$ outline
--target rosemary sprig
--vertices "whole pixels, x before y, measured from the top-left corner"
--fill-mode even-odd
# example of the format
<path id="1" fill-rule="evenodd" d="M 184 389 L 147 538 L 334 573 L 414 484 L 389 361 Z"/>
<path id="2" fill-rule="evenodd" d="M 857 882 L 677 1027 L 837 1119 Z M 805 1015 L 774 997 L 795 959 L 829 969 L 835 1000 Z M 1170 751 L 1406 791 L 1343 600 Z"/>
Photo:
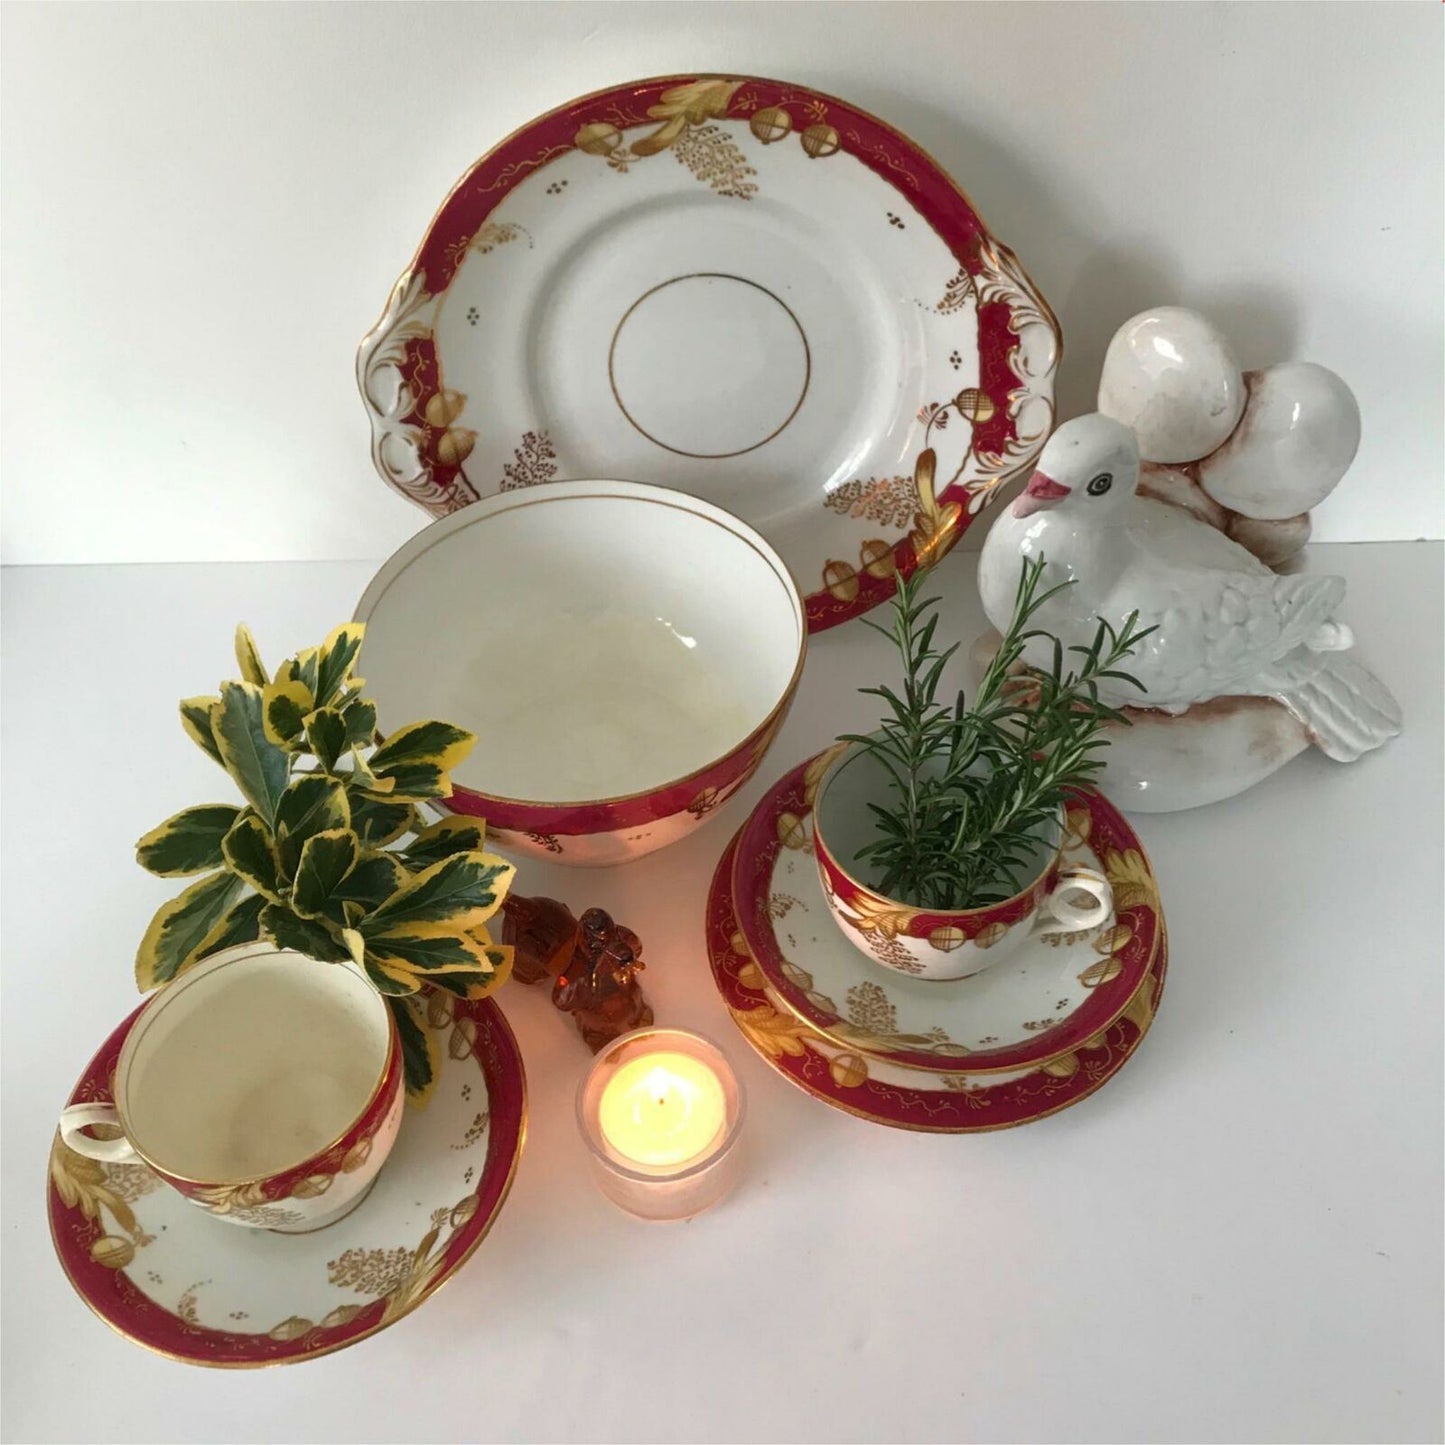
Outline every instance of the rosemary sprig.
<path id="1" fill-rule="evenodd" d="M 864 620 L 894 643 L 903 665 L 902 694 L 885 685 L 860 689 L 888 705 L 875 735 L 843 735 L 887 773 L 891 806 L 871 803 L 877 837 L 857 851 L 881 891 L 912 906 L 939 909 L 969 908 L 1008 898 L 1025 886 L 1035 868 L 1043 832 L 1057 816 L 1069 791 L 1087 783 L 1102 766 L 1106 724 L 1129 720 L 1098 697 L 1101 680 L 1121 681 L 1143 690 L 1119 665 L 1153 629 L 1138 629 L 1135 612 L 1120 631 L 1101 619 L 1091 644 L 1065 647 L 1047 632 L 1030 625 L 1038 610 L 1072 582 L 1041 590 L 1044 559 L 1024 560 L 1010 624 L 969 705 L 962 690 L 949 705 L 938 698 L 943 671 L 959 646 L 935 647 L 938 598 L 921 598 L 926 569 L 899 581 L 891 628 Z M 1019 671 L 1025 648 L 1040 640 L 1051 653 L 1050 666 Z"/>

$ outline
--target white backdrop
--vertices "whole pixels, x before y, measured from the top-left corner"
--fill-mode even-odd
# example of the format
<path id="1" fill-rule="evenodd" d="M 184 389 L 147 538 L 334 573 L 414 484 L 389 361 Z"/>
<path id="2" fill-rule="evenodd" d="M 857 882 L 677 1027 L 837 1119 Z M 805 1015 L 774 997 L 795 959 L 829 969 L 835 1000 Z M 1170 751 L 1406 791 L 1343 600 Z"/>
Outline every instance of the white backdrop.
<path id="1" fill-rule="evenodd" d="M 700 69 L 788 78 L 848 97 L 911 134 L 959 178 L 996 234 L 1015 247 L 1061 317 L 1066 340 L 1062 414 L 1090 409 L 1104 343 L 1121 319 L 1155 301 L 1195 304 L 1226 324 L 1246 367 L 1299 355 L 1341 371 L 1361 398 L 1366 437 L 1353 473 L 1315 516 L 1320 541 L 1441 536 L 1441 11 L 1430 4 L 558 4 L 14 5 L 4 7 L 0 99 L 3 134 L 3 398 L 3 561 L 19 563 L 383 556 L 424 520 L 372 473 L 352 357 L 441 198 L 477 155 L 534 113 L 611 82 Z"/>

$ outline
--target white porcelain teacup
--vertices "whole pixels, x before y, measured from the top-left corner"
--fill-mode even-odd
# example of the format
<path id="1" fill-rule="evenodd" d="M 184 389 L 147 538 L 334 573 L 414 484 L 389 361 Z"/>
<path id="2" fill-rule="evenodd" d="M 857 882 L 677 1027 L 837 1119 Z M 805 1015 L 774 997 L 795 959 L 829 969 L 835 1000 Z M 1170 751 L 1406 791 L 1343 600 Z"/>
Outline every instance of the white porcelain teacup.
<path id="1" fill-rule="evenodd" d="M 866 864 L 859 861 L 857 852 L 877 835 L 869 804 L 886 804 L 889 785 L 880 765 L 856 747 L 840 754 L 820 781 L 813 814 L 815 852 L 822 885 L 833 917 L 843 934 L 871 960 L 898 973 L 936 981 L 961 979 L 977 974 L 1017 953 L 1030 938 L 1072 933 L 1102 926 L 1114 919 L 1111 884 L 1098 870 L 1063 860 L 1063 815 L 1040 834 L 1034 877 L 1011 898 L 971 909 L 929 910 L 892 898 L 869 884 Z"/>
<path id="2" fill-rule="evenodd" d="M 105 1163 L 143 1163 L 192 1202 L 231 1223 L 299 1234 L 332 1223 L 362 1202 L 396 1139 L 404 1106 L 403 1067 L 396 1029 L 386 1002 L 360 971 L 349 964 L 322 963 L 260 942 L 219 952 L 162 989 L 137 1014 L 120 1051 L 112 1082 L 113 1101 L 76 1104 L 62 1112 L 59 1128 L 67 1147 Z M 113 1138 L 97 1138 L 84 1131 L 99 1126 Z"/>

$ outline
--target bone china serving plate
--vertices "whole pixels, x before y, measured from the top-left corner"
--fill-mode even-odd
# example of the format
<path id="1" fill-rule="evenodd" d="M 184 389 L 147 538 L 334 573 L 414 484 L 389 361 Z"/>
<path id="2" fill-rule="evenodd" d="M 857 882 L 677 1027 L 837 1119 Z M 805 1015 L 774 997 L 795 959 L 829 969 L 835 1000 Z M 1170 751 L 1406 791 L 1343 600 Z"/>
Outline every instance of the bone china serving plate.
<path id="1" fill-rule="evenodd" d="M 187 1363 L 236 1368 L 298 1362 L 340 1349 L 389 1326 L 418 1306 L 463 1265 L 485 1236 L 506 1199 L 523 1144 L 526 1108 L 524 1073 L 514 1036 L 493 1001 L 458 1002 L 433 991 L 425 1021 L 440 1076 L 425 1109 L 407 1109 L 399 1137 L 369 1196 L 347 1217 L 314 1233 L 298 1235 L 232 1227 L 195 1208 L 142 1164 L 102 1164 L 76 1154 L 56 1138 L 50 1160 L 48 1201 L 52 1240 L 76 1293 L 117 1332 L 159 1353 Z M 69 1103 L 110 1099 L 111 1074 L 139 1009 L 122 1023 L 87 1067 Z M 238 1196 L 235 1209 L 254 1207 Z"/>
<path id="2" fill-rule="evenodd" d="M 1010 251 L 990 236 L 961 189 L 913 142 L 864 111 L 802 87 L 755 79 L 707 76 L 648 80 L 583 97 L 533 120 L 477 162 L 443 204 L 357 357 L 358 380 L 371 423 L 373 460 L 386 481 L 437 517 L 498 492 L 584 477 L 612 476 L 673 487 L 710 500 L 751 524 L 776 547 L 799 581 L 813 632 L 870 609 L 892 594 L 895 575 L 945 551 L 1008 478 L 1030 465 L 1052 424 L 1052 389 L 1060 342 L 1057 321 Z"/>
<path id="3" fill-rule="evenodd" d="M 875 963 L 842 934 L 834 922 L 813 857 L 812 808 L 819 783 L 836 751 L 831 749 L 793 769 L 767 792 L 742 828 L 734 859 L 732 891 L 740 933 L 771 993 L 797 1018 L 836 1043 L 921 1072 L 1003 1073 L 1036 1066 L 1103 1032 L 1126 1010 L 1152 964 L 1164 930 L 1157 885 L 1137 838 L 1114 808 L 1097 794 L 1082 794 L 1067 810 L 1063 861 L 1084 863 L 1107 876 L 1115 893 L 1116 922 L 1087 932 L 1030 939 L 1014 957 L 971 977 L 947 982 L 909 977 Z M 867 921 L 881 948 L 896 940 L 899 919 L 884 913 Z"/>
<path id="4" fill-rule="evenodd" d="M 1162 995 L 1167 965 L 1167 936 L 1162 935 L 1150 970 L 1117 1019 L 1072 1049 L 1012 1073 L 935 1073 L 907 1068 L 843 1044 L 814 1030 L 787 1009 L 769 987 L 737 926 L 732 889 L 733 841 L 715 871 L 707 907 L 707 946 L 715 983 L 744 1039 L 775 1072 L 806 1092 L 843 1111 L 884 1125 L 922 1132 L 977 1133 L 1019 1126 L 1062 1111 L 1103 1087 L 1128 1062 L 1149 1029 Z"/>

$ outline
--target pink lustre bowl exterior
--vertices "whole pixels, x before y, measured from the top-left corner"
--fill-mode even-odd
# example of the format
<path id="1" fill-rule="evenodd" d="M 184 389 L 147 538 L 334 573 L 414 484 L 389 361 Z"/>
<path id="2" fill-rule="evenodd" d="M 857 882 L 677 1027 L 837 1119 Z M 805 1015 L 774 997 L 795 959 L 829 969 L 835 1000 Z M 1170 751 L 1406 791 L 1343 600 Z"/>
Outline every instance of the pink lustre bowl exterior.
<path id="1" fill-rule="evenodd" d="M 491 838 L 514 853 L 571 866 L 622 864 L 678 840 L 711 817 L 753 775 L 785 719 L 802 674 L 808 626 L 802 597 L 784 562 L 756 532 L 723 509 L 679 491 L 627 482 L 557 482 L 485 498 L 428 526 L 384 565 L 357 608 L 368 629 L 360 663 L 379 708 L 381 731 L 414 717 L 441 717 L 476 732 L 479 745 L 453 775 L 454 793 L 441 806 L 486 820 Z"/>

